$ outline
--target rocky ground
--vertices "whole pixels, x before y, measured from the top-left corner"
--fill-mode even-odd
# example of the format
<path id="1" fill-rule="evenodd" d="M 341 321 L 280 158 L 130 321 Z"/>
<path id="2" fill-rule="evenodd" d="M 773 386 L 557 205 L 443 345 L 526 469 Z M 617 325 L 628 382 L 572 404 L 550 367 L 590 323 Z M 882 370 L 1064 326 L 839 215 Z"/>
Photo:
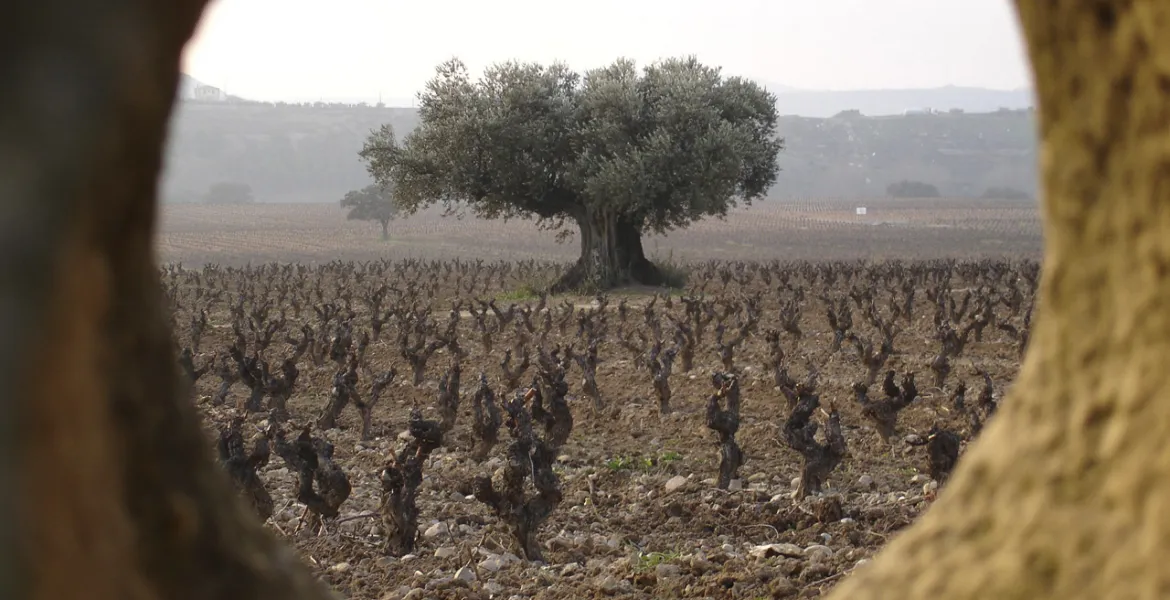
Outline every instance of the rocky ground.
<path id="1" fill-rule="evenodd" d="M 427 461 L 419 496 L 420 536 L 414 553 L 390 556 L 378 512 L 381 468 L 408 439 L 406 424 L 411 406 L 436 419 L 437 381 L 448 361 L 443 349 L 433 358 L 425 383 L 415 388 L 404 375 L 397 380 L 374 412 L 374 440 L 359 442 L 357 412 L 344 412 L 338 429 L 314 433 L 336 445 L 336 458 L 354 488 L 337 521 L 318 534 L 298 525 L 304 508 L 295 501 L 297 476 L 276 456 L 259 472 L 277 506 L 268 526 L 292 542 L 321 577 L 349 599 L 377 599 L 792 598 L 817 598 L 868 559 L 929 506 L 939 484 L 929 478 L 926 451 L 919 443 L 933 425 L 942 425 L 969 439 L 969 418 L 955 413 L 950 392 L 961 379 L 977 394 L 982 382 L 975 368 L 986 370 L 995 382 L 994 397 L 1000 398 L 1018 368 L 1018 344 L 1001 332 L 989 329 L 983 340 L 968 344 L 944 388 L 931 387 L 928 366 L 937 351 L 928 307 L 897 337 L 897 349 L 886 368 L 919 373 L 920 397 L 900 414 L 897 436 L 888 445 L 861 414 L 848 387 L 865 371 L 853 350 L 828 351 L 832 339 L 820 301 L 810 299 L 802 317 L 806 334 L 788 353 L 817 366 L 822 407 L 839 407 L 849 454 L 831 476 L 825 492 L 798 501 L 794 498 L 802 457 L 783 443 L 779 431 L 789 410 L 765 365 L 767 353 L 761 334 L 750 339 L 737 355 L 743 398 L 742 424 L 737 438 L 748 459 L 727 491 L 715 488 L 720 453 L 713 434 L 705 425 L 703 407 L 711 389 L 707 379 L 720 360 L 709 348 L 700 353 L 693 371 L 673 375 L 675 413 L 659 416 L 649 376 L 617 345 L 606 346 L 597 378 L 607 407 L 597 412 L 579 394 L 580 371 L 569 376 L 575 426 L 556 463 L 564 499 L 538 533 L 546 562 L 527 562 L 506 526 L 471 495 L 471 479 L 500 471 L 509 438 L 505 428 L 493 454 L 480 464 L 469 457 L 471 416 L 468 399 L 478 372 L 496 373 L 502 341 L 491 356 L 468 341 L 471 356 L 464 361 L 463 406 L 453 434 Z M 290 406 L 294 424 L 311 422 L 328 400 L 334 366 L 304 367 Z M 226 405 L 212 407 L 208 401 L 220 381 L 209 376 L 198 382 L 197 393 L 209 430 L 222 426 L 235 414 L 239 385 Z M 369 349 L 375 371 L 393 366 L 406 373 L 391 336 L 385 336 Z M 203 346 L 212 348 L 228 339 L 230 327 L 215 323 Z M 264 426 L 264 412 L 249 417 L 257 431 Z"/>

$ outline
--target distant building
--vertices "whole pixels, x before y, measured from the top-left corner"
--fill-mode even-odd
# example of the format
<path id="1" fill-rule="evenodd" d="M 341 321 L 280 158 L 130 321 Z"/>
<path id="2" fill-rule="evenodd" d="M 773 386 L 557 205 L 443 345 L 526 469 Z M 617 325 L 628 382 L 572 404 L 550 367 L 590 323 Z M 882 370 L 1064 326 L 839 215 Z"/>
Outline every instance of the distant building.
<path id="1" fill-rule="evenodd" d="M 228 95 L 221 89 L 217 87 L 205 84 L 186 74 L 181 74 L 178 90 L 178 99 L 185 101 L 223 102 L 228 100 Z"/>
<path id="2" fill-rule="evenodd" d="M 933 110 L 928 107 L 926 108 L 914 108 L 906 109 L 903 114 L 908 116 L 911 115 L 929 115 L 933 114 Z"/>
<path id="3" fill-rule="evenodd" d="M 207 85 L 198 85 L 194 87 L 193 94 L 195 100 L 200 101 L 222 101 L 226 100 L 226 94 L 218 87 Z"/>

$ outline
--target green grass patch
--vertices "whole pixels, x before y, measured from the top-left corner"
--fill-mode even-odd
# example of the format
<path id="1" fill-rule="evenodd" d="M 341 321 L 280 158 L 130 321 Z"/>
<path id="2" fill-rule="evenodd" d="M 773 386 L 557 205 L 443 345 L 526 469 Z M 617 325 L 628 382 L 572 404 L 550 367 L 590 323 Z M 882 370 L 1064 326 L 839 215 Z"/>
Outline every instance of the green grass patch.
<path id="1" fill-rule="evenodd" d="M 658 565 L 669 563 L 678 559 L 681 557 L 681 553 L 675 550 L 661 552 L 639 552 L 633 565 L 633 569 L 639 572 L 643 572 L 655 569 Z"/>
<path id="2" fill-rule="evenodd" d="M 661 255 L 656 252 L 647 257 L 658 269 L 663 278 L 662 287 L 667 288 L 672 294 L 676 292 L 680 294 L 686 289 L 690 271 L 689 267 L 680 259 L 675 258 L 673 250 L 669 250 L 665 255 Z"/>
<path id="3" fill-rule="evenodd" d="M 680 461 L 684 458 L 680 453 L 673 451 L 667 451 L 659 455 L 643 456 L 619 456 L 611 458 L 604 463 L 607 469 L 614 472 L 630 470 L 634 471 L 647 472 L 674 462 Z"/>

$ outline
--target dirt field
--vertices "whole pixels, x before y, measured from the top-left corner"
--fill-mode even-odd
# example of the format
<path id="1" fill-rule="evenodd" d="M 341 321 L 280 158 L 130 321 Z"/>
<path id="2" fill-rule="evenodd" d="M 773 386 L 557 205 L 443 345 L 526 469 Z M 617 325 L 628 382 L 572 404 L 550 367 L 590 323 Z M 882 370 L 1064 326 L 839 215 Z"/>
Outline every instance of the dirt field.
<path id="1" fill-rule="evenodd" d="M 211 435 L 246 413 L 242 439 L 279 439 L 269 428 L 284 358 L 299 367 L 282 430 L 291 441 L 304 425 L 335 450 L 310 450 L 318 469 L 333 461 L 347 476 L 352 491 L 319 533 L 297 525 L 309 498 L 328 497 L 325 478 L 274 454 L 258 468 L 259 481 L 272 499 L 270 528 L 293 541 L 316 571 L 350 599 L 782 598 L 820 596 L 927 508 L 938 487 L 930 464 L 945 439 L 972 439 L 1015 375 L 1038 270 L 1034 262 L 982 262 L 709 264 L 693 268 L 686 293 L 654 298 L 645 291 L 616 291 L 602 312 L 592 297 L 550 298 L 543 313 L 516 288 L 563 266 L 514 261 L 490 271 L 465 263 L 339 265 L 305 268 L 271 265 L 261 270 L 176 271 L 163 275 L 176 308 L 179 347 L 194 347 L 192 368 L 207 368 L 195 387 Z M 1035 207 L 1011 206 L 981 209 L 904 202 L 871 209 L 863 226 L 847 204 L 758 208 L 662 241 L 658 250 L 689 258 L 853 258 L 1037 254 Z M 571 254 L 520 224 L 494 225 L 420 219 L 395 224 L 394 241 L 379 247 L 375 228 L 346 222 L 330 206 L 260 206 L 228 211 L 182 206 L 167 211 L 161 250 L 167 258 L 228 263 L 416 256 L 520 259 Z M 583 358 L 591 341 L 597 342 L 596 383 L 604 408 L 594 409 L 584 362 L 566 361 L 571 433 L 544 474 L 556 492 L 541 496 L 529 477 L 522 489 L 527 499 L 542 498 L 556 505 L 533 537 L 545 561 L 529 561 L 502 517 L 475 497 L 475 477 L 488 477 L 500 491 L 503 479 L 538 466 L 539 452 L 509 463 L 509 447 L 515 441 L 506 418 L 497 442 L 481 462 L 472 457 L 480 440 L 472 407 L 481 371 L 502 406 L 517 393 L 500 363 L 505 349 L 531 356 L 533 366 L 516 379 L 521 394 L 537 374 L 537 350 L 570 347 Z M 412 407 L 428 420 L 440 419 L 440 380 L 452 365 L 453 348 L 464 350 L 458 418 L 440 447 L 420 462 L 417 544 L 407 553 L 390 543 L 401 529 L 389 516 L 395 496 L 382 471 L 413 439 L 407 423 Z M 743 399 L 736 440 L 746 459 L 725 490 L 717 486 L 721 453 L 713 428 L 731 415 L 709 412 L 713 373 L 731 368 Z M 392 368 L 398 373 L 371 411 L 371 440 L 360 441 L 361 419 L 352 404 L 340 412 L 339 428 L 322 428 L 320 418 L 341 388 L 369 401 L 374 380 Z M 670 412 L 662 412 L 650 366 L 655 338 L 663 351 L 681 351 L 703 323 L 691 370 L 672 362 Z M 888 444 L 878 433 L 879 417 L 896 405 L 882 390 L 885 370 L 916 374 L 918 393 L 899 414 Z M 802 465 L 810 458 L 836 461 L 822 488 L 802 497 Z M 423 346 L 435 346 L 416 387 L 408 356 Z M 875 374 L 866 409 L 850 386 Z M 824 436 L 838 411 L 844 454 Z M 532 313 L 499 316 L 475 299 Z M 381 335 L 364 347 L 359 338 L 374 331 L 374 320 L 385 320 Z M 804 406 L 816 427 L 789 416 Z M 244 407 L 252 376 L 258 405 Z M 772 352 L 767 338 L 773 329 L 784 356 Z M 208 315 L 201 335 L 194 335 L 201 309 Z M 537 424 L 532 429 L 546 441 L 554 434 Z M 247 458 L 238 454 L 233 465 L 248 472 Z M 959 385 L 966 385 L 965 403 L 954 400 Z M 530 404 L 523 412 L 546 424 Z M 234 342 L 241 351 L 236 360 L 227 357 Z M 461 317 L 449 331 L 450 310 Z M 698 256 L 705 243 L 719 250 Z M 734 348 L 728 365 L 720 350 Z M 930 435 L 936 424 L 950 434 Z M 351 361 L 355 380 L 344 380 Z"/>
<path id="2" fill-rule="evenodd" d="M 867 216 L 854 214 L 859 202 L 847 200 L 771 201 L 732 211 L 724 221 L 710 219 L 666 237 L 649 237 L 644 244 L 648 254 L 684 261 L 707 260 L 794 260 L 918 258 L 1038 257 L 1041 250 L 1040 223 L 1036 202 L 944 199 L 928 200 L 870 200 L 865 201 Z M 219 207 L 180 204 L 166 206 L 163 211 L 160 250 L 163 260 L 195 265 L 211 262 L 227 265 L 277 261 L 327 262 L 331 260 L 476 257 L 491 260 L 541 259 L 572 260 L 578 248 L 574 240 L 558 245 L 550 233 L 536 231 L 528 222 L 489 222 L 467 219 L 441 218 L 436 210 L 391 223 L 390 241 L 381 241 L 378 224 L 345 221 L 345 212 L 334 204 L 266 205 Z"/>

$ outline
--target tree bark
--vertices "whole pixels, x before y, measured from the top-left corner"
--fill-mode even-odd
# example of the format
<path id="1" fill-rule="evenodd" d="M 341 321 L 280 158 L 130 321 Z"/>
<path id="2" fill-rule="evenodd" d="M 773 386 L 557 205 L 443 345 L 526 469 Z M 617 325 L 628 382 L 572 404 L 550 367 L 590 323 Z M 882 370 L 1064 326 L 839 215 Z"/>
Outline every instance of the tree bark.
<path id="1" fill-rule="evenodd" d="M 1170 348 L 1170 90 L 1170 1 L 1154 0 L 1071 2 L 1016 0 L 1037 85 L 1045 223 L 1045 259 L 1033 334 L 1021 371 L 1001 409 L 961 461 L 935 504 L 866 566 L 840 584 L 829 598 L 859 600 L 897 597 L 909 600 L 1146 598 L 1163 597 L 1170 588 L 1170 466 L 1165 442 L 1170 438 L 1170 373 L 1164 367 Z"/>
<path id="2" fill-rule="evenodd" d="M 0 74 L 6 89 L 0 100 L 0 312 L 0 409 L 8 429 L 0 438 L 16 506 L 0 507 L 21 529 L 3 532 L 5 573 L 0 573 L 0 598 L 84 598 L 96 600 L 326 598 L 330 595 L 290 550 L 273 538 L 235 495 L 225 473 L 214 463 L 191 398 L 179 379 L 153 251 L 157 187 L 169 117 L 178 85 L 181 52 L 198 21 L 206 0 L 10 0 L 0 24 Z"/>
<path id="3" fill-rule="evenodd" d="M 388 240 L 389 237 L 388 232 L 388 226 L 389 220 L 379 220 L 382 228 L 382 241 Z"/>
<path id="4" fill-rule="evenodd" d="M 630 220 L 611 213 L 598 212 L 583 212 L 575 217 L 579 230 L 581 254 L 577 262 L 550 289 L 551 293 L 561 293 L 582 288 L 609 289 L 632 283 L 654 286 L 662 285 L 664 281 L 661 271 L 646 258 L 642 244 L 640 227 Z"/>

